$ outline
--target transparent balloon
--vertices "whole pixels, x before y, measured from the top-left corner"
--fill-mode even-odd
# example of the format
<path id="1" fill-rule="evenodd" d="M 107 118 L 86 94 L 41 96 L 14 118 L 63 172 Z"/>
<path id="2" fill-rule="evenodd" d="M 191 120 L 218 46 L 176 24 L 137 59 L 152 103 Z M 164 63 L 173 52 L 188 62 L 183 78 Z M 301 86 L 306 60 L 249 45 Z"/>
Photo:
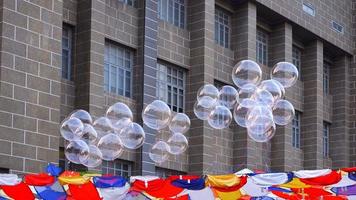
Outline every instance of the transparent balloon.
<path id="1" fill-rule="evenodd" d="M 145 140 L 145 133 L 143 129 L 139 124 L 135 123 L 131 123 L 121 130 L 119 136 L 123 146 L 129 149 L 136 149 L 142 146 Z"/>
<path id="2" fill-rule="evenodd" d="M 265 132 L 261 131 L 256 131 L 259 129 L 263 129 L 266 127 L 262 124 L 257 123 L 251 126 L 252 127 L 247 128 L 247 132 L 250 138 L 257 142 L 267 142 L 275 135 L 276 129 L 276 125 L 273 123 Z"/>
<path id="3" fill-rule="evenodd" d="M 68 145 L 66 146 L 65 151 L 65 155 L 68 160 L 76 164 L 81 164 L 81 160 L 85 160 L 88 158 L 89 154 L 89 148 L 87 144 L 83 141 L 79 140 L 72 140 L 74 141 L 70 141 Z"/>
<path id="4" fill-rule="evenodd" d="M 142 113 L 142 118 L 145 125 L 146 125 L 150 128 L 156 130 L 160 130 L 168 126 L 170 122 L 171 115 L 171 111 L 167 104 L 165 102 L 158 100 L 156 100 L 151 103 L 147 105 Z"/>
<path id="5" fill-rule="evenodd" d="M 152 147 L 149 153 L 149 156 L 154 162 L 159 164 L 164 162 L 168 159 L 169 155 L 169 146 L 166 142 L 162 141 L 157 141 Z"/>
<path id="6" fill-rule="evenodd" d="M 169 125 L 169 129 L 174 133 L 182 133 L 182 134 L 186 133 L 189 129 L 191 124 L 190 119 L 186 114 L 182 113 L 176 113 L 171 120 L 170 124 Z"/>
<path id="7" fill-rule="evenodd" d="M 81 109 L 79 110 L 77 110 L 73 112 L 72 113 L 70 116 L 70 118 L 74 117 L 77 118 L 83 122 L 81 123 L 85 123 L 92 124 L 93 122 L 91 115 L 86 111 Z"/>
<path id="8" fill-rule="evenodd" d="M 73 117 L 71 118 L 66 118 L 62 123 L 60 128 L 60 132 L 63 138 L 69 141 L 77 140 L 80 139 L 83 134 L 84 125 L 83 124 L 78 118 Z"/>
<path id="9" fill-rule="evenodd" d="M 178 155 L 184 152 L 185 152 L 188 147 L 188 141 L 186 137 L 183 134 L 179 133 L 175 133 L 168 139 L 167 144 L 168 144 L 170 148 L 169 149 L 169 153 L 173 154 L 174 155 Z"/>
<path id="10" fill-rule="evenodd" d="M 102 159 L 105 160 L 110 161 L 114 160 L 119 157 L 123 152 L 123 148 L 122 144 L 118 135 L 111 133 L 108 134 L 104 136 L 99 140 L 98 147 L 102 154 Z"/>
<path id="11" fill-rule="evenodd" d="M 93 168 L 97 167 L 102 164 L 102 154 L 98 147 L 97 147 L 94 145 L 89 145 L 89 154 L 87 159 L 83 160 L 82 159 L 84 158 L 80 158 L 81 164 L 89 168 Z"/>
<path id="12" fill-rule="evenodd" d="M 200 100 L 195 102 L 193 110 L 194 110 L 194 115 L 195 113 L 196 117 L 202 120 L 206 120 L 208 119 L 211 112 L 215 109 L 216 103 L 210 103 L 212 102 L 211 97 L 207 96 L 206 97 L 202 97 Z"/>
<path id="13" fill-rule="evenodd" d="M 222 129 L 227 128 L 230 124 L 232 120 L 232 116 L 231 112 L 227 107 L 223 106 L 216 106 L 214 110 L 211 113 L 208 118 L 208 122 L 211 127 L 215 129 Z"/>
<path id="14" fill-rule="evenodd" d="M 114 104 L 108 108 L 106 113 L 106 117 L 111 121 L 113 128 L 119 131 L 129 124 L 133 121 L 133 115 L 131 110 L 126 104 L 119 102 Z"/>
<path id="15" fill-rule="evenodd" d="M 294 85 L 298 78 L 299 73 L 297 68 L 296 67 L 296 66 L 291 63 L 287 62 L 279 62 L 272 68 L 271 73 L 271 79 L 275 80 L 279 82 L 283 85 L 284 88 L 288 88 Z"/>
<path id="16" fill-rule="evenodd" d="M 273 107 L 275 101 L 273 96 L 269 91 L 262 89 L 257 89 L 257 90 L 253 96 L 253 98 L 257 103 L 264 104 L 266 106 L 271 107 L 269 108 Z"/>
<path id="17" fill-rule="evenodd" d="M 293 106 L 289 101 L 285 100 L 278 100 L 275 104 L 273 108 L 273 114 L 274 122 L 278 125 L 286 125 L 290 123 L 293 119 L 295 114 L 295 110 Z"/>
<path id="18" fill-rule="evenodd" d="M 93 127 L 92 125 L 84 123 L 86 124 L 84 124 L 83 135 L 82 134 L 81 139 L 89 145 L 90 144 L 96 144 L 98 141 L 98 136 L 96 131 Z"/>
<path id="19" fill-rule="evenodd" d="M 222 87 L 219 92 L 219 101 L 218 101 L 220 105 L 227 107 L 229 109 L 233 109 L 235 105 L 239 98 L 237 90 L 233 87 L 228 85 L 226 85 Z"/>
<path id="20" fill-rule="evenodd" d="M 113 132 L 113 127 L 111 121 L 106 117 L 100 117 L 94 121 L 93 126 L 97 133 L 99 139 L 106 135 Z"/>
<path id="21" fill-rule="evenodd" d="M 246 127 L 246 116 L 249 110 L 250 109 L 258 105 L 258 104 L 255 100 L 251 99 L 244 99 L 234 108 L 233 113 L 234 119 L 237 124 L 242 127 Z"/>
<path id="22" fill-rule="evenodd" d="M 261 80 L 262 76 L 262 71 L 259 65 L 255 62 L 251 60 L 242 60 L 235 65 L 232 72 L 232 79 L 234 83 L 234 84 L 240 88 L 246 84 L 250 83 L 253 84 L 257 85 Z"/>
<path id="23" fill-rule="evenodd" d="M 285 92 L 286 93 L 285 89 L 281 83 L 272 79 L 270 80 L 272 80 L 280 87 L 281 93 L 281 98 L 282 100 L 285 96 Z"/>
<path id="24" fill-rule="evenodd" d="M 282 98 L 282 91 L 280 86 L 277 81 L 273 80 L 265 80 L 261 82 L 261 84 L 257 87 L 262 90 L 266 90 L 272 94 L 274 101 L 278 100 L 278 99 Z"/>
<path id="25" fill-rule="evenodd" d="M 240 88 L 238 92 L 239 102 L 240 102 L 244 99 L 248 99 L 252 97 L 255 93 L 257 89 L 256 85 L 252 84 L 246 84 L 244 85 Z"/>
<path id="26" fill-rule="evenodd" d="M 246 115 L 246 127 L 248 127 L 252 125 L 254 123 L 259 120 L 266 119 L 266 121 L 268 117 L 269 120 L 267 122 L 273 121 L 273 116 L 271 108 L 268 107 L 263 104 L 258 104 L 256 105 L 250 109 L 249 110 Z M 261 120 L 260 122 L 262 122 Z"/>
<path id="27" fill-rule="evenodd" d="M 209 100 L 210 102 L 208 103 L 213 104 L 214 104 L 218 101 L 219 95 L 219 91 L 214 85 L 210 84 L 205 84 L 198 90 L 197 95 L 197 100 L 199 101 L 204 97 L 211 97 L 209 98 L 205 98 L 205 101 Z"/>

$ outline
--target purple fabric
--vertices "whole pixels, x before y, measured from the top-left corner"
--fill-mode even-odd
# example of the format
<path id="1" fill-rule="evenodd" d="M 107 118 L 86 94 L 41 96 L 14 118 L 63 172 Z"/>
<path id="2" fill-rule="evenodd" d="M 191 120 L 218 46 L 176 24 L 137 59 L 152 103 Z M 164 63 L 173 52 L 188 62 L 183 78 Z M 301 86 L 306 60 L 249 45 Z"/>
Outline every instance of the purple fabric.
<path id="1" fill-rule="evenodd" d="M 349 172 L 348 177 L 352 180 L 356 181 L 356 172 Z"/>
<path id="2" fill-rule="evenodd" d="M 356 195 L 356 185 L 351 185 L 353 186 L 341 187 L 335 187 L 331 189 L 335 194 L 340 195 L 345 195 L 347 196 L 352 195 Z"/>

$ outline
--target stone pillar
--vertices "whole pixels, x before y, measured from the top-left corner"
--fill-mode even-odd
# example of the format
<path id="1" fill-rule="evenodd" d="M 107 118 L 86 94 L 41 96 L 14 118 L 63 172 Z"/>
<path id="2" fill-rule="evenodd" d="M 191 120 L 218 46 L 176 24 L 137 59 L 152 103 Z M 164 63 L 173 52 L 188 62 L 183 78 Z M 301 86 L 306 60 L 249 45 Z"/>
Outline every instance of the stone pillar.
<path id="1" fill-rule="evenodd" d="M 310 43 L 305 49 L 302 58 L 302 70 L 304 85 L 304 112 L 301 121 L 301 130 L 302 134 L 301 141 L 301 146 L 304 153 L 304 169 L 317 169 L 323 167 L 323 152 L 322 154 L 323 146 L 322 142 L 323 126 L 323 96 L 324 98 L 323 89 L 323 42 L 317 40 Z"/>
<path id="2" fill-rule="evenodd" d="M 349 162 L 349 146 L 350 148 L 349 139 L 349 128 L 350 120 L 349 122 L 350 95 L 349 97 L 350 91 L 349 73 L 350 61 L 350 57 L 346 55 L 335 58 L 334 66 L 330 70 L 330 90 L 333 97 L 332 106 L 332 124 L 330 128 L 330 156 L 332 160 L 332 168 L 340 168 L 344 167 L 351 166 Z"/>

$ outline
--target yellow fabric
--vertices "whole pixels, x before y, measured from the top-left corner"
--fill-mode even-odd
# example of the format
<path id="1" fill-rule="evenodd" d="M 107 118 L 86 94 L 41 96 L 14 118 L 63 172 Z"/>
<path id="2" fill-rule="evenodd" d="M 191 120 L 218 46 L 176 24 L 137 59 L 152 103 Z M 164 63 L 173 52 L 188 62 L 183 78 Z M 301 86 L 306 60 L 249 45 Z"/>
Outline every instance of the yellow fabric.
<path id="1" fill-rule="evenodd" d="M 229 192 L 222 192 L 215 190 L 215 194 L 216 193 L 218 198 L 215 199 L 226 200 L 236 200 L 240 199 L 242 195 L 240 191 L 240 190 Z"/>
<path id="2" fill-rule="evenodd" d="M 299 178 L 293 178 L 292 181 L 289 182 L 285 184 L 279 185 L 280 187 L 291 188 L 308 188 L 312 186 L 306 184 L 302 182 L 301 182 Z"/>
<path id="3" fill-rule="evenodd" d="M 72 177 L 64 176 L 60 176 L 58 179 L 60 184 L 62 185 L 69 184 L 74 184 L 78 185 L 79 184 L 83 184 L 89 182 L 90 178 L 81 176 L 70 176 Z"/>
<path id="4" fill-rule="evenodd" d="M 206 184 L 206 186 L 219 187 L 231 187 L 239 184 L 241 179 L 237 176 L 234 174 L 229 174 L 225 175 L 207 175 Z"/>

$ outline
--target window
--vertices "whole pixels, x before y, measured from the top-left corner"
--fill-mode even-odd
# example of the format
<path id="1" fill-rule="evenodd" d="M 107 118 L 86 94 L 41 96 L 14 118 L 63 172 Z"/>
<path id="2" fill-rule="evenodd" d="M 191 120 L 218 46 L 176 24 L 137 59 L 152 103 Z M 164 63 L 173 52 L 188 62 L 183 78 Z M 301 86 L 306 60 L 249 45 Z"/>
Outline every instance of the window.
<path id="1" fill-rule="evenodd" d="M 105 91 L 124 96 L 128 97 L 132 97 L 132 75 L 133 55 L 132 51 L 127 48 L 114 44 L 110 42 L 106 42 L 105 45 L 104 71 L 104 85 Z"/>
<path id="2" fill-rule="evenodd" d="M 315 16 L 315 8 L 312 4 L 304 2 L 303 3 L 303 11 L 312 16 Z"/>
<path id="3" fill-rule="evenodd" d="M 131 6 L 136 7 L 138 7 L 138 0 L 119 0 L 119 1 Z"/>
<path id="4" fill-rule="evenodd" d="M 329 86 L 330 70 L 330 64 L 329 62 L 324 60 L 323 67 L 323 90 L 324 94 L 329 94 Z"/>
<path id="5" fill-rule="evenodd" d="M 162 100 L 166 102 L 172 111 L 179 112 L 184 112 L 184 106 L 185 98 L 184 100 L 185 92 L 185 84 L 186 74 L 185 70 L 177 67 L 173 66 L 167 64 L 157 63 L 157 75 L 158 79 L 157 84 L 157 96 Z"/>
<path id="6" fill-rule="evenodd" d="M 186 174 L 186 173 L 179 171 L 168 169 L 163 168 L 159 167 L 156 167 L 156 176 L 163 178 L 166 178 L 172 175 L 182 175 Z"/>
<path id="7" fill-rule="evenodd" d="M 63 24 L 62 35 L 62 77 L 69 80 L 72 80 L 72 51 L 73 33 L 73 29 L 71 26 Z"/>
<path id="8" fill-rule="evenodd" d="M 132 164 L 129 162 L 124 161 L 120 160 L 117 160 L 113 161 L 103 161 L 102 164 L 102 174 L 107 174 L 121 176 L 128 178 L 132 175 Z"/>
<path id="9" fill-rule="evenodd" d="M 329 155 L 329 138 L 330 124 L 326 122 L 323 122 L 323 155 L 324 157 L 328 157 Z"/>
<path id="10" fill-rule="evenodd" d="M 2 174 L 6 174 L 10 173 L 10 172 L 9 168 L 5 168 L 1 167 L 0 170 L 1 175 Z"/>
<path id="11" fill-rule="evenodd" d="M 300 77 L 301 67 L 301 51 L 298 47 L 294 46 L 293 45 L 292 52 L 292 61 L 294 65 L 295 65 L 298 70 L 299 74 L 299 78 Z"/>
<path id="12" fill-rule="evenodd" d="M 267 59 L 268 51 L 268 34 L 264 31 L 260 29 L 257 29 L 256 48 L 256 54 L 257 62 L 261 63 L 259 64 L 267 65 L 268 63 L 268 57 Z"/>
<path id="13" fill-rule="evenodd" d="M 158 14 L 159 18 L 181 28 L 185 28 L 185 0 L 158 0 Z"/>
<path id="14" fill-rule="evenodd" d="M 332 21 L 332 28 L 336 31 L 340 33 L 343 33 L 344 31 L 344 27 L 338 23 L 334 21 Z"/>
<path id="15" fill-rule="evenodd" d="M 292 143 L 293 147 L 298 148 L 300 148 L 301 145 L 300 144 L 301 139 L 300 130 L 301 130 L 300 125 L 300 117 L 301 113 L 297 111 L 296 110 L 295 115 L 292 121 Z"/>
<path id="16" fill-rule="evenodd" d="M 215 12 L 215 39 L 216 43 L 226 48 L 229 48 L 230 27 L 230 17 L 226 10 L 221 9 L 223 8 L 216 7 Z"/>

